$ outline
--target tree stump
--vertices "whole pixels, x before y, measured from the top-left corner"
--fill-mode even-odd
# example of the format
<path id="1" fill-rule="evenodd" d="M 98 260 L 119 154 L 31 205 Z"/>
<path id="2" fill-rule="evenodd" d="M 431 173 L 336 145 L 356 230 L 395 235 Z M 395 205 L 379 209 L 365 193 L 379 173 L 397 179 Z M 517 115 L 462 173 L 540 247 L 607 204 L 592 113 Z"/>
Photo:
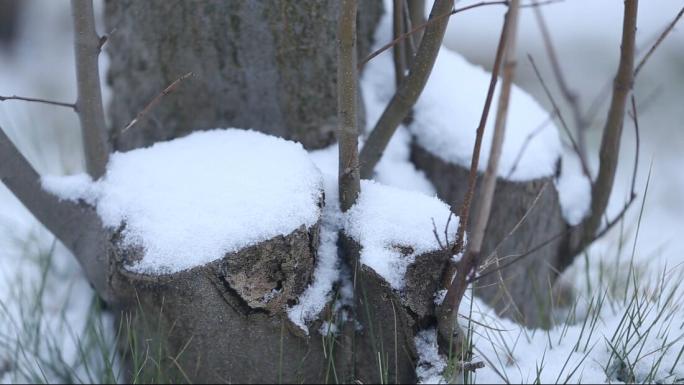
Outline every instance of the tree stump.
<path id="1" fill-rule="evenodd" d="M 405 277 L 405 288 L 400 291 L 393 289 L 389 283 L 371 268 L 362 264 L 359 260 L 359 244 L 344 234 L 341 238 L 342 249 L 351 252 L 351 262 L 355 268 L 355 287 L 356 319 L 360 325 L 355 336 L 355 375 L 354 379 L 364 383 L 415 383 L 417 379 L 415 369 L 418 359 L 415 338 L 419 331 L 435 324 L 435 294 L 439 288 L 441 273 L 446 265 L 448 254 L 440 250 L 416 256 L 414 262 L 408 266 Z"/>
<path id="2" fill-rule="evenodd" d="M 514 182 L 498 178 L 492 210 L 482 249 L 483 257 L 494 254 L 492 259 L 485 261 L 486 268 L 481 274 L 488 274 L 474 284 L 476 293 L 500 314 L 531 327 L 550 327 L 550 311 L 554 302 L 552 287 L 566 259 L 567 250 L 568 226 L 562 216 L 558 195 L 553 181 L 552 177 L 523 182 Z M 450 203 L 456 211 L 460 208 L 467 186 L 469 170 L 457 165 L 447 163 L 413 142 L 411 152 L 411 160 L 419 169 L 423 170 L 434 185 L 440 198 Z M 479 175 L 472 206 L 473 210 L 478 206 L 482 175 Z M 501 269 L 499 267 L 513 261 L 516 256 L 529 254 L 509 266 Z"/>
<path id="3" fill-rule="evenodd" d="M 132 261 L 140 257 L 140 250 L 120 247 L 120 231 L 112 234 L 111 259 L 113 266 L 110 284 L 116 294 L 118 307 L 129 313 L 131 338 L 138 342 L 138 346 L 126 346 L 130 354 L 150 354 L 153 360 L 158 348 L 163 352 L 157 365 L 174 381 L 208 383 L 225 382 L 250 383 L 285 382 L 294 383 L 322 381 L 326 362 L 320 336 L 307 336 L 287 318 L 287 306 L 295 303 L 310 281 L 315 265 L 319 223 L 308 229 L 303 226 L 286 236 L 280 236 L 225 256 L 220 260 L 173 274 L 153 276 L 130 272 L 126 267 Z M 158 369 L 155 365 L 146 365 L 144 370 L 153 371 Z"/>

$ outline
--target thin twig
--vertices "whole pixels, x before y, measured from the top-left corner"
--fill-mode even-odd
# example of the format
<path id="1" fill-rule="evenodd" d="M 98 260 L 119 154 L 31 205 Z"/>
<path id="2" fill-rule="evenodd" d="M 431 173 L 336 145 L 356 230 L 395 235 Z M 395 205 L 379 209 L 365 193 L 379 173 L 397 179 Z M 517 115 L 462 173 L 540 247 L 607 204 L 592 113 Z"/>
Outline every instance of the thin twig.
<path id="1" fill-rule="evenodd" d="M 534 11 L 538 25 L 539 25 L 544 43 L 556 81 L 560 89 L 562 94 L 573 112 L 573 116 L 578 139 L 579 156 L 585 164 L 586 162 L 586 135 L 587 125 L 583 118 L 581 110 L 579 105 L 577 93 L 570 89 L 562 71 L 549 31 L 541 10 L 539 7 L 534 7 Z M 538 2 L 534 0 L 534 4 Z"/>
<path id="2" fill-rule="evenodd" d="M 444 301 L 438 310 L 438 341 L 442 352 L 454 351 L 454 340 L 463 336 L 453 336 L 458 309 L 468 284 L 468 280 L 476 271 L 481 262 L 480 255 L 485 233 L 489 220 L 498 174 L 498 165 L 503 145 L 511 91 L 516 64 L 516 37 L 520 4 L 519 0 L 512 0 L 506 17 L 505 26 L 502 40 L 505 40 L 503 53 L 502 81 L 491 148 L 486 171 L 483 177 L 483 185 L 476 217 L 467 250 L 458 264 L 455 278 L 450 282 Z"/>
<path id="3" fill-rule="evenodd" d="M 412 12 L 417 13 L 416 7 L 420 7 L 420 4 L 414 4 L 413 6 L 409 6 L 409 0 L 401 0 L 403 8 L 404 20 L 404 29 L 402 33 L 412 30 L 414 24 L 412 20 L 414 18 L 424 18 L 424 9 L 423 12 L 423 16 L 417 15 L 412 15 Z M 407 49 L 405 49 L 406 57 L 406 62 L 410 63 L 417 50 L 417 45 L 416 41 L 420 38 L 415 34 L 413 34 L 408 37 L 407 42 Z M 418 23 L 422 23 L 426 20 L 422 20 Z"/>
<path id="4" fill-rule="evenodd" d="M 371 60 L 400 42 L 401 41 L 421 31 L 431 25 L 443 19 L 457 14 L 466 11 L 485 6 L 498 5 L 508 6 L 510 2 L 509 0 L 500 0 L 498 1 L 483 1 L 463 7 L 455 9 L 432 18 L 425 22 L 418 25 L 407 32 L 395 38 L 395 39 L 371 53 L 358 63 L 359 71 Z M 547 0 L 533 4 L 522 5 L 521 8 L 545 6 L 551 4 L 563 1 L 564 0 Z"/>
<path id="5" fill-rule="evenodd" d="M 641 70 L 650 58 L 655 51 L 665 39 L 674 28 L 676 24 L 684 14 L 684 7 L 678 12 L 678 13 L 673 20 L 667 27 L 652 46 L 644 57 L 640 61 L 636 67 L 634 71 L 634 77 L 636 78 Z"/>
<path id="6" fill-rule="evenodd" d="M 140 111 L 132 121 L 126 126 L 122 129 L 120 135 L 124 134 L 126 132 L 145 117 L 154 107 L 160 103 L 163 97 L 175 91 L 182 82 L 193 75 L 193 72 L 188 72 L 174 81 L 157 95 L 146 105 L 144 109 Z"/>
<path id="7" fill-rule="evenodd" d="M 526 137 L 524 142 L 521 148 L 516 156 L 515 160 L 506 177 L 506 179 L 510 179 L 513 174 L 516 170 L 529 145 L 535 137 L 541 133 L 552 121 L 552 120 L 556 113 L 550 115 L 547 119 L 530 133 Z"/>
<path id="8" fill-rule="evenodd" d="M 537 204 L 550 182 L 546 181 L 540 190 L 539 190 L 531 204 L 517 223 L 513 227 L 508 233 L 508 234 L 501 239 L 487 257 L 482 260 L 482 269 L 486 268 L 487 261 L 497 254 L 499 250 L 503 243 L 515 234 L 520 227 L 526 220 Z"/>
<path id="9" fill-rule="evenodd" d="M 499 76 L 498 75 L 505 52 L 509 13 L 507 13 L 502 26 L 500 37 L 496 53 L 489 86 L 479 124 L 476 133 L 476 139 L 471 160 L 471 165 L 468 182 L 468 188 L 464 196 L 460 211 L 459 224 L 455 241 L 450 254 L 454 255 L 463 253 L 465 245 L 465 232 L 468 225 L 468 220 L 472 201 L 477 181 L 477 173 L 482 142 L 485 128 Z M 449 258 L 446 268 L 442 275 L 442 288 L 447 291 L 447 296 L 452 291 L 451 298 L 456 296 L 452 288 L 457 271 L 457 264 Z M 453 320 L 453 315 L 450 310 L 455 306 L 444 305 L 447 300 L 446 297 L 442 304 L 438 309 L 438 313 L 442 315 L 442 320 L 437 324 L 450 324 Z M 449 299 L 454 303 L 457 299 Z"/>
<path id="10" fill-rule="evenodd" d="M 508 19 L 508 15 L 504 20 L 497 49 L 487 94 L 479 123 L 476 132 L 476 138 L 471 159 L 471 164 L 468 181 L 468 189 L 466 190 L 460 210 L 460 218 L 453 253 L 455 254 L 463 252 L 465 234 L 468 224 L 471 206 L 477 182 L 477 175 L 479 167 L 479 161 L 484 133 L 491 106 L 499 77 L 499 73 L 506 47 L 506 42 Z M 449 287 L 446 281 L 444 287 Z"/>
<path id="11" fill-rule="evenodd" d="M 566 122 L 562 115 L 560 110 L 557 104 L 545 82 L 532 56 L 528 54 L 528 58 L 539 81 L 543 88 L 547 97 L 550 101 L 554 109 L 554 113 L 558 116 L 559 120 L 571 143 L 574 151 L 578 156 L 584 175 L 589 179 L 590 183 L 592 182 L 589 169 L 584 158 L 582 157 L 581 150 Z"/>
<path id="12" fill-rule="evenodd" d="M 631 100 L 632 112 L 631 117 L 633 121 L 635 132 L 635 143 L 636 147 L 635 152 L 635 159 L 634 163 L 632 179 L 631 188 L 631 195 L 632 197 L 636 196 L 636 181 L 639 161 L 640 149 L 640 131 L 636 100 L 634 93 L 633 92 L 631 96 Z"/>
<path id="13" fill-rule="evenodd" d="M 75 103 L 70 103 L 55 101 L 44 99 L 37 98 L 23 97 L 15 95 L 10 96 L 0 96 L 0 102 L 11 100 L 24 101 L 28 102 L 32 102 L 51 105 L 62 107 L 66 107 L 72 109 L 77 112 L 77 107 Z"/>
<path id="14" fill-rule="evenodd" d="M 478 281 L 483 278 L 490 275 L 498 272 L 518 262 L 526 257 L 543 248 L 547 246 L 555 241 L 564 237 L 571 232 L 571 228 L 569 228 L 555 235 L 535 246 L 531 248 L 527 251 L 521 254 L 517 255 L 510 255 L 500 259 L 515 257 L 506 263 L 501 265 L 496 268 L 475 276 L 469 277 L 467 281 L 469 284 Z"/>
<path id="15" fill-rule="evenodd" d="M 393 57 L 395 73 L 395 81 L 397 90 L 405 77 L 407 65 L 407 55 L 406 51 L 407 47 L 406 41 L 399 41 L 393 48 Z M 393 35 L 395 38 L 403 34 L 405 31 L 406 22 L 405 24 L 404 0 L 393 0 Z"/>

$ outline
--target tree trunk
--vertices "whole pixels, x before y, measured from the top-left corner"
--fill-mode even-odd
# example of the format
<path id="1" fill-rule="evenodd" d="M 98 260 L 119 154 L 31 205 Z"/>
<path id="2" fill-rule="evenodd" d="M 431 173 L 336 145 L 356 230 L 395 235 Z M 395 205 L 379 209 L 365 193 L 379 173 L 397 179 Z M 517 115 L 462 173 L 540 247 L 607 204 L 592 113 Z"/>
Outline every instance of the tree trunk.
<path id="1" fill-rule="evenodd" d="M 13 43 L 17 33 L 19 19 L 22 3 L 20 0 L 2 0 L 0 3 L 0 49 L 4 46 L 11 47 Z"/>
<path id="2" fill-rule="evenodd" d="M 307 336 L 289 320 L 286 313 L 287 305 L 294 303 L 310 282 L 315 262 L 318 233 L 318 224 L 309 229 L 303 227 L 286 236 L 281 236 L 225 256 L 220 260 L 182 272 L 160 276 L 148 276 L 129 272 L 124 265 L 139 257 L 139 251 L 119 247 L 117 232 L 112 237 L 114 244 L 111 259 L 115 266 L 110 285 L 120 298 L 118 305 L 129 311 L 122 318 L 122 322 L 130 322 L 129 334 L 122 349 L 132 354 L 148 354 L 157 362 L 153 365 L 142 365 L 143 381 L 163 381 L 154 373 L 160 371 L 173 382 L 210 383 L 307 383 L 324 381 L 325 360 L 320 335 Z M 129 372 L 136 372 L 141 362 L 135 363 L 129 356 Z"/>
<path id="3" fill-rule="evenodd" d="M 552 179 L 547 178 L 523 182 L 511 182 L 499 178 L 495 191 L 492 209 L 482 248 L 482 257 L 493 256 L 482 264 L 487 267 L 482 273 L 484 277 L 475 282 L 476 293 L 502 315 L 532 327 L 549 327 L 551 308 L 555 302 L 552 289 L 558 275 L 567 265 L 567 249 L 568 227 L 562 216 L 557 192 Z M 461 205 L 467 187 L 468 169 L 445 162 L 414 143 L 412 147 L 411 159 L 419 169 L 423 170 L 434 185 L 439 197 L 457 208 Z M 478 206 L 482 176 L 479 176 L 472 207 Z M 505 264 L 511 263 L 516 257 L 530 253 L 509 266 L 501 268 Z"/>
<path id="4" fill-rule="evenodd" d="M 105 45 L 111 60 L 107 81 L 114 93 L 109 111 L 112 127 L 109 134 L 115 150 L 123 151 L 182 136 L 193 131 L 221 127 L 249 128 L 298 141 L 311 150 L 333 144 L 337 125 L 337 19 L 340 8 L 337 0 L 309 1 L 284 0 L 264 2 L 246 1 L 119 0 L 106 2 L 106 31 L 114 30 Z M 161 365 L 176 381 L 241 382 L 348 382 L 377 373 L 376 358 L 343 354 L 352 350 L 351 342 L 338 337 L 334 342 L 317 334 L 322 321 L 313 322 L 309 336 L 292 324 L 284 310 L 295 302 L 311 280 L 317 254 L 318 228 L 298 230 L 288 236 L 267 241 L 210 264 L 167 276 L 153 277 L 130 273 L 124 268 L 127 260 L 138 258 L 140 251 L 121 248 L 113 233 L 111 284 L 123 313 L 120 321 L 130 323 L 131 334 L 123 349 L 129 352 L 128 365 L 135 365 L 134 354 L 162 349 Z M 358 50 L 362 58 L 367 53 L 382 10 L 382 1 L 361 1 L 358 8 Z M 157 95 L 177 78 L 191 70 L 194 74 L 129 130 L 121 130 Z M 402 382 L 414 381 L 415 373 L 411 362 L 402 361 L 401 375 L 397 377 L 393 365 L 390 375 Z"/>
<path id="5" fill-rule="evenodd" d="M 415 342 L 415 335 L 421 330 L 434 325 L 435 319 L 435 294 L 439 288 L 440 278 L 448 258 L 448 254 L 440 250 L 416 256 L 415 261 L 407 267 L 404 289 L 400 292 L 393 289 L 390 284 L 372 269 L 359 262 L 360 245 L 346 235 L 341 235 L 341 249 L 348 251 L 350 258 L 349 264 L 354 268 L 355 319 L 361 327 L 356 331 L 354 343 L 354 380 L 360 383 L 416 383 L 415 369 L 418 358 Z"/>
<path id="6" fill-rule="evenodd" d="M 107 81 L 112 88 L 114 96 L 110 108 L 112 128 L 110 132 L 115 150 L 126 150 L 181 136 L 195 130 L 228 127 L 250 128 L 300 142 L 308 149 L 322 148 L 333 143 L 335 139 L 337 102 L 336 79 L 337 58 L 335 45 L 339 2 L 334 0 L 316 1 L 283 0 L 275 1 L 233 1 L 207 0 L 190 2 L 179 0 L 108 0 L 106 4 L 106 31 L 114 30 L 107 43 L 111 64 Z M 376 24 L 382 11 L 382 1 L 362 1 L 358 15 L 358 43 L 360 58 L 369 50 Z M 153 110 L 145 120 L 123 133 L 122 129 L 151 100 L 173 81 L 191 70 L 195 75 Z"/>

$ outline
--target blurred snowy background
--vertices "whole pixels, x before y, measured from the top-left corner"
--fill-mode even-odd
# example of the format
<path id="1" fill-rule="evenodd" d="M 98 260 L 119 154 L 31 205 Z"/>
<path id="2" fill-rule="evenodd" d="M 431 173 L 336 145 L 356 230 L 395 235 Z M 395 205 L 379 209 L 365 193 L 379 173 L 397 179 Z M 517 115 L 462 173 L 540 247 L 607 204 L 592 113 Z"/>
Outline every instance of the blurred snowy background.
<path id="1" fill-rule="evenodd" d="M 0 381 L 80 382 L 101 381 L 116 370 L 107 367 L 114 334 L 109 316 L 100 316 L 93 304 L 93 295 L 71 256 L 43 229 L 6 189 L 0 184 Z M 637 191 L 639 198 L 624 221 L 624 232 L 619 228 L 591 249 L 587 258 L 579 258 L 566 277 L 585 298 L 581 313 L 591 320 L 595 313 L 598 326 L 594 341 L 622 329 L 616 323 L 628 306 L 592 312 L 591 297 L 609 276 L 624 277 L 633 266 L 646 286 L 657 292 L 658 276 L 670 287 L 678 286 L 684 259 L 684 173 L 681 169 L 684 162 L 684 23 L 680 23 L 656 52 L 635 83 L 641 130 L 641 153 Z M 617 65 L 622 15 L 622 0 L 565 0 L 542 8 L 567 84 L 577 93 L 582 111 L 588 111 L 596 98 L 602 108 L 591 122 L 588 145 L 594 166 L 609 94 L 600 94 L 614 75 Z M 76 95 L 69 3 L 65 0 L 22 0 L 14 44 L 0 44 L 0 95 L 21 95 L 73 102 Z M 625 381 L 624 376 L 612 378 L 598 369 L 608 365 L 614 354 L 601 347 L 600 352 L 587 358 L 572 343 L 551 344 L 551 334 L 523 331 L 508 322 L 496 320 L 483 307 L 482 318 L 511 332 L 496 343 L 480 343 L 480 353 L 492 361 L 477 379 L 492 381 L 534 381 L 539 362 L 552 362 L 541 377 L 545 382 L 562 381 L 577 364 L 578 368 L 571 380 Z M 0 104 L 0 125 L 41 174 L 67 174 L 83 171 L 83 160 L 77 116 L 68 109 L 6 100 Z M 505 7 L 487 6 L 456 15 L 451 20 L 445 44 L 474 63 L 490 69 Z M 551 108 L 526 56 L 532 54 L 568 122 L 572 113 L 557 87 L 534 13 L 528 8 L 522 12 L 518 47 L 519 61 L 516 82 L 551 112 Z M 683 0 L 641 0 L 637 43 L 643 55 L 684 4 Z M 619 211 L 628 195 L 634 155 L 634 133 L 629 121 L 624 131 L 620 168 L 609 214 Z M 675 340 L 662 364 L 662 375 L 633 378 L 637 381 L 660 379 L 670 383 L 684 377 L 684 366 L 677 356 L 683 346 L 681 340 Z M 638 239 L 634 237 L 650 164 L 653 172 L 644 204 Z M 681 318 L 664 326 L 673 341 L 684 333 Z M 554 331 L 554 336 L 581 332 L 582 318 L 571 332 Z M 681 317 L 679 292 L 670 308 Z M 646 344 L 656 346 L 660 341 L 657 337 Z M 476 1 L 459 1 L 459 7 Z M 103 55 L 101 67 L 106 68 L 106 59 Z M 505 360 L 501 346 L 506 346 Z"/>

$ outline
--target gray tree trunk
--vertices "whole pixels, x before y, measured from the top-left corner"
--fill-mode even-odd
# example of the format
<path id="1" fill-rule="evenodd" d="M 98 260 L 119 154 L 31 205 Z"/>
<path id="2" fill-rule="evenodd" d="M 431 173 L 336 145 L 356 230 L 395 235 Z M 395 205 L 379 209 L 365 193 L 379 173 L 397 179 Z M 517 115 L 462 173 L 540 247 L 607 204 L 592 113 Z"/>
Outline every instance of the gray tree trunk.
<path id="1" fill-rule="evenodd" d="M 336 38 L 339 7 L 337 0 L 219 1 L 154 0 L 150 1 L 118 0 L 106 2 L 107 30 L 115 30 L 106 43 L 111 62 L 107 80 L 113 91 L 110 136 L 115 150 L 126 150 L 177 137 L 196 130 L 224 127 L 248 128 L 299 141 L 312 150 L 334 143 L 337 111 L 337 67 Z M 122 249 L 113 233 L 111 287 L 118 296 L 118 305 L 125 311 L 121 321 L 131 323 L 136 346 L 125 345 L 127 351 L 139 353 L 160 346 L 171 358 L 179 354 L 178 363 L 167 359 L 165 366 L 176 380 L 220 382 L 302 382 L 378 380 L 377 352 L 372 347 L 356 349 L 355 344 L 363 344 L 370 321 L 361 321 L 365 329 L 350 340 L 343 336 L 333 339 L 318 336 L 321 320 L 312 325 L 309 337 L 290 322 L 284 308 L 294 303 L 310 281 L 317 254 L 317 229 L 303 229 L 283 238 L 271 240 L 207 265 L 169 276 L 151 277 L 128 273 L 122 266 L 140 251 Z M 361 281 L 384 322 L 393 303 L 401 337 L 395 340 L 389 329 L 382 341 L 387 353 L 387 377 L 400 382 L 415 382 L 414 364 L 416 357 L 413 337 L 417 324 L 408 304 L 423 303 L 422 308 L 431 308 L 433 290 L 403 298 L 386 289 L 386 283 L 376 277 Z M 382 7 L 382 1 L 364 1 L 359 3 L 358 28 L 358 47 L 361 58 L 367 54 Z M 195 75 L 154 108 L 147 118 L 123 134 L 121 129 L 152 99 L 169 84 L 191 70 Z M 423 264 L 439 275 L 444 262 L 437 265 Z M 274 289 L 279 294 L 265 305 L 263 301 Z M 357 325 L 348 323 L 345 328 L 354 331 Z"/>
<path id="2" fill-rule="evenodd" d="M 321 382 L 325 377 L 326 360 L 320 335 L 307 336 L 287 319 L 286 306 L 295 303 L 310 282 L 315 262 L 318 237 L 318 224 L 309 229 L 303 227 L 286 236 L 281 236 L 226 256 L 220 260 L 182 272 L 164 276 L 148 276 L 129 272 L 124 267 L 132 259 L 139 258 L 139 251 L 119 247 L 117 233 L 113 235 L 112 259 L 114 266 L 111 285 L 119 300 L 118 305 L 124 309 L 139 311 L 122 313 L 122 322 L 130 322 L 130 335 L 124 341 L 123 350 L 133 354 L 148 354 L 157 363 L 142 365 L 143 379 L 164 380 L 154 373 L 158 371 L 173 382 L 210 383 L 302 383 Z M 131 373 L 139 370 L 135 367 L 129 367 Z"/>
<path id="3" fill-rule="evenodd" d="M 568 265 L 568 226 L 563 219 L 556 189 L 550 177 L 526 182 L 512 182 L 499 179 L 495 191 L 492 209 L 482 248 L 482 257 L 493 256 L 483 274 L 494 271 L 475 283 L 476 293 L 497 310 L 500 314 L 532 327 L 549 326 L 550 311 L 555 301 L 553 287 L 559 274 Z M 440 198 L 458 209 L 462 203 L 467 185 L 469 171 L 462 167 L 445 162 L 414 143 L 411 156 L 413 162 L 424 172 L 434 185 Z M 478 206 L 482 176 L 479 176 L 472 207 Z M 505 268 L 500 267 L 511 262 L 514 258 L 528 253 L 525 257 Z"/>
<path id="4" fill-rule="evenodd" d="M 0 48 L 4 48 L 3 46 L 11 48 L 17 33 L 21 8 L 22 4 L 20 0 L 2 0 L 0 3 Z"/>
<path id="5" fill-rule="evenodd" d="M 178 0 L 107 0 L 106 5 L 106 31 L 115 30 L 106 45 L 111 62 L 107 83 L 112 87 L 114 96 L 110 107 L 111 135 L 115 149 L 126 150 L 181 136 L 195 130 L 228 127 L 250 128 L 300 142 L 308 149 L 321 148 L 333 143 L 335 138 L 337 102 L 336 87 L 336 37 L 339 2 L 334 0 L 225 1 L 221 0 L 186 1 Z M 360 1 L 358 28 L 360 57 L 369 50 L 375 26 L 382 11 L 382 1 Z M 153 110 L 149 117 L 124 133 L 120 132 L 147 103 L 177 78 L 190 71 L 196 74 Z"/>

